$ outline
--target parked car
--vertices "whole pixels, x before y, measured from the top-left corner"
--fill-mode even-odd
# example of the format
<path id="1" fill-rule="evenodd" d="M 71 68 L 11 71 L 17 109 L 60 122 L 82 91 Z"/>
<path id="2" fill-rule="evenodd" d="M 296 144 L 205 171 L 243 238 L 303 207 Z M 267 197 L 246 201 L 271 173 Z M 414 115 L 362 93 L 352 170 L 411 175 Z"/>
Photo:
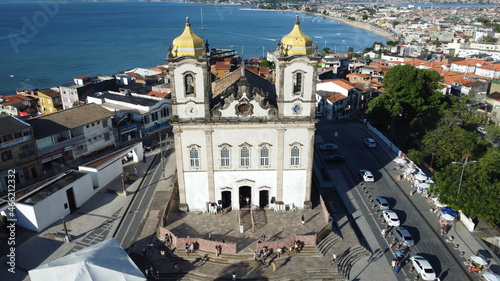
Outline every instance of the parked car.
<path id="1" fill-rule="evenodd" d="M 327 157 L 323 158 L 323 161 L 329 163 L 343 163 L 345 162 L 345 158 L 342 155 L 338 154 L 334 154 L 333 155 L 325 156 Z"/>
<path id="2" fill-rule="evenodd" d="M 390 210 L 384 210 L 383 212 L 383 216 L 386 222 L 389 226 L 399 226 L 400 224 L 399 218 L 395 212 Z"/>
<path id="3" fill-rule="evenodd" d="M 414 245 L 414 241 L 411 235 L 408 230 L 403 227 L 395 227 L 392 232 L 393 232 L 394 237 L 401 243 L 401 245 L 408 247 L 412 247 Z"/>
<path id="4" fill-rule="evenodd" d="M 388 201 L 385 198 L 381 197 L 375 197 L 374 200 L 375 205 L 380 209 L 383 210 L 389 210 L 390 208 Z"/>
<path id="5" fill-rule="evenodd" d="M 372 138 L 365 138 L 364 141 L 365 145 L 370 148 L 374 148 L 378 146 L 377 145 L 376 141 Z"/>
<path id="6" fill-rule="evenodd" d="M 338 145 L 331 143 L 325 143 L 327 144 L 320 145 L 319 148 L 321 150 L 329 151 L 330 150 L 338 150 Z"/>
<path id="7" fill-rule="evenodd" d="M 370 171 L 366 170 L 360 170 L 359 173 L 364 182 L 374 182 L 374 177 L 372 173 Z"/>
<path id="8" fill-rule="evenodd" d="M 410 258 L 412 265 L 415 269 L 418 275 L 424 280 L 434 280 L 436 279 L 436 275 L 430 263 L 423 257 L 418 255 L 415 255 Z"/>
<path id="9" fill-rule="evenodd" d="M 477 131 L 482 134 L 485 134 L 486 132 L 484 128 L 485 127 L 477 127 Z"/>

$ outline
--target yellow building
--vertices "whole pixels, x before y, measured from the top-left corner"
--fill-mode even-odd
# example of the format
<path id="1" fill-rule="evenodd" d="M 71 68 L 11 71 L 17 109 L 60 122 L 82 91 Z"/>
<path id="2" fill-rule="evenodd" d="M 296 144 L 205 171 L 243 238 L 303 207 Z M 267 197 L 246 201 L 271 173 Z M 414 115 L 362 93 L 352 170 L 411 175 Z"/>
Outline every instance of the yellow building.
<path id="1" fill-rule="evenodd" d="M 49 114 L 57 111 L 62 110 L 63 106 L 62 107 L 61 97 L 59 92 L 51 89 L 50 88 L 44 90 L 36 91 L 35 94 L 38 98 L 39 110 L 40 113 L 45 114 Z"/>

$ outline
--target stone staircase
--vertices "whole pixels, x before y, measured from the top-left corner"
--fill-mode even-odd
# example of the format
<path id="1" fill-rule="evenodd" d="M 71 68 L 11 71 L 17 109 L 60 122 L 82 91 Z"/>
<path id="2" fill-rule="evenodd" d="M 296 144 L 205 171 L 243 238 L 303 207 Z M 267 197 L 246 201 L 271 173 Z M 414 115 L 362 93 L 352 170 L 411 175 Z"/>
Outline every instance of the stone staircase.
<path id="1" fill-rule="evenodd" d="M 339 272 L 345 277 L 347 277 L 353 265 L 358 261 L 366 257 L 371 255 L 369 251 L 364 247 L 360 245 L 359 245 L 355 247 L 351 249 L 350 249 L 346 252 L 338 259 L 338 264 L 337 262 Z"/>

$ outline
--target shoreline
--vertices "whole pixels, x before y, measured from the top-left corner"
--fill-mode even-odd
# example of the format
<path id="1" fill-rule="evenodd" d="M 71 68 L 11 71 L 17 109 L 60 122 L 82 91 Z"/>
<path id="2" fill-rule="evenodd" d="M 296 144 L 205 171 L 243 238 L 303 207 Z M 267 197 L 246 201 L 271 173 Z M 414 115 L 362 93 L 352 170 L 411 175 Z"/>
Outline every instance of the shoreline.
<path id="1" fill-rule="evenodd" d="M 338 21 L 342 23 L 356 28 L 365 30 L 373 33 L 377 35 L 385 38 L 391 41 L 400 41 L 396 37 L 392 35 L 387 31 L 381 28 L 374 27 L 372 24 L 364 22 L 354 21 L 342 18 L 325 15 L 301 11 L 278 10 L 270 9 L 243 8 L 239 10 L 256 11 L 273 11 L 282 12 L 295 13 L 306 14 L 315 16 L 319 16 L 325 18 Z"/>

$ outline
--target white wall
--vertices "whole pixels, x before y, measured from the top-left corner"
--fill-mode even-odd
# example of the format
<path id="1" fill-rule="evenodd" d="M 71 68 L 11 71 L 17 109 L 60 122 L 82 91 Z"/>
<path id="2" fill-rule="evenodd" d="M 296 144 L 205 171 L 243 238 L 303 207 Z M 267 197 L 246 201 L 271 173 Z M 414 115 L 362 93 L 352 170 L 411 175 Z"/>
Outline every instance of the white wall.
<path id="1" fill-rule="evenodd" d="M 96 168 L 85 166 L 78 166 L 79 171 L 83 171 L 88 173 L 91 175 L 93 186 L 97 187 L 93 192 L 96 193 L 118 176 L 123 172 L 123 166 L 121 162 L 121 157 L 111 163 L 107 163 L 101 167 Z"/>
<path id="2" fill-rule="evenodd" d="M 84 204 L 94 193 L 92 181 L 90 174 L 86 174 L 43 200 L 34 205 L 19 203 L 16 204 L 16 211 L 18 219 L 18 224 L 23 227 L 39 232 L 70 213 L 69 203 L 66 194 L 66 190 L 73 188 L 75 203 L 77 208 Z M 64 204 L 67 204 L 67 209 L 64 208 Z"/>
<path id="3" fill-rule="evenodd" d="M 185 189 L 186 197 L 186 202 L 190 211 L 197 210 L 204 210 L 206 203 L 210 201 L 208 194 L 208 178 L 206 172 L 184 172 Z"/>

